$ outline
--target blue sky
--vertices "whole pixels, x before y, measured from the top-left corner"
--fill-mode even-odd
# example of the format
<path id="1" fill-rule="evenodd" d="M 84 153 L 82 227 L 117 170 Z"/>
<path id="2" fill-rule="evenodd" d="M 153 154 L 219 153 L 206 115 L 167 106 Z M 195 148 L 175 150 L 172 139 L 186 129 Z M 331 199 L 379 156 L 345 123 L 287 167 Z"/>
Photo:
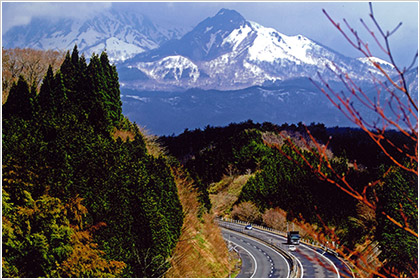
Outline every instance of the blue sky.
<path id="1" fill-rule="evenodd" d="M 358 30 L 362 37 L 370 39 L 360 22 L 361 17 L 373 28 L 373 24 L 369 17 L 369 7 L 368 2 L 305 2 L 301 1 L 289 2 L 237 2 L 215 1 L 211 2 L 92 2 L 2 2 L 2 27 L 4 32 L 14 25 L 28 24 L 34 16 L 51 18 L 68 17 L 80 18 L 91 17 L 102 11 L 116 9 L 133 11 L 147 15 L 152 21 L 163 24 L 191 28 L 206 18 L 214 15 L 222 8 L 235 9 L 247 19 L 275 29 L 287 35 L 294 35 L 301 34 L 335 50 L 345 55 L 354 57 L 360 55 L 348 45 L 345 40 L 322 13 L 322 9 L 326 10 L 332 18 L 341 22 L 345 17 L 351 25 Z M 401 27 L 391 38 L 391 44 L 397 63 L 405 65 L 409 64 L 418 49 L 418 1 L 398 1 L 393 2 L 373 2 L 374 12 L 380 24 L 386 30 L 391 30 L 400 22 L 404 23 Z M 374 41 L 369 41 L 375 56 L 386 58 L 384 54 L 375 47 Z"/>

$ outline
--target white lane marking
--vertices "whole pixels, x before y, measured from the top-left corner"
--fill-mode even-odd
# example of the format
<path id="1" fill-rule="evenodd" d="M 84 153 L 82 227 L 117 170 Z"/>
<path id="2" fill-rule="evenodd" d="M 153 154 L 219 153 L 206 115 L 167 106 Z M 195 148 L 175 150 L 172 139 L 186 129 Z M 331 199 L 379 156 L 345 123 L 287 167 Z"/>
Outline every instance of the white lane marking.
<path id="1" fill-rule="evenodd" d="M 263 243 L 259 242 L 255 240 L 253 241 L 257 242 L 260 245 L 262 245 L 266 247 L 274 252 L 280 256 L 284 261 L 287 265 L 288 269 L 287 273 L 287 277 L 285 278 L 290 278 L 290 273 L 291 273 L 290 269 L 290 265 L 289 263 L 284 256 L 275 250 L 268 246 Z M 302 277 L 300 278 L 303 278 L 303 268 L 301 264 L 300 262 L 300 264 L 302 268 Z M 242 233 L 237 233 L 240 234 L 244 234 Z M 258 250 L 261 251 L 261 249 Z M 279 235 L 274 235 L 277 236 Z M 296 256 L 295 258 L 297 259 Z"/>
<path id="2" fill-rule="evenodd" d="M 290 267 L 289 263 L 284 256 L 275 250 L 268 246 L 263 243 L 256 241 L 254 242 L 258 242 L 259 245 L 262 245 L 266 247 L 270 250 L 271 250 L 280 256 L 284 261 L 287 265 L 288 269 L 287 277 L 285 278 L 290 278 L 290 272 L 291 274 Z M 266 254 L 265 251 L 264 254 Z"/>
<path id="3" fill-rule="evenodd" d="M 324 258 L 331 263 L 331 265 L 335 268 L 338 278 L 341 278 L 338 269 L 332 261 L 328 258 L 324 256 L 314 249 L 313 249 L 302 243 L 299 245 L 301 245 L 307 248 L 308 249 L 313 251 L 320 255 Z M 254 229 L 257 231 L 278 237 L 281 237 L 285 239 L 283 236 L 275 234 L 268 232 L 263 231 L 258 229 Z M 298 261 L 300 266 L 302 270 L 302 273 L 301 278 L 303 278 L 303 272 L 304 272 L 302 263 L 300 261 L 297 257 L 295 257 L 297 261 Z"/>
<path id="4" fill-rule="evenodd" d="M 298 259 L 300 258 L 295 257 L 295 258 L 299 264 L 299 265 L 301 268 L 301 277 L 299 278 L 303 278 L 304 273 L 304 269 L 302 264 L 300 260 Z"/>
<path id="5" fill-rule="evenodd" d="M 304 269 L 302 264 L 300 260 L 295 256 L 291 254 L 290 255 L 296 259 L 299 264 L 299 265 L 301 268 L 301 277 L 299 278 L 303 278 L 304 274 Z M 280 237 L 284 239 L 286 238 L 280 235 L 275 234 L 268 232 L 257 229 L 254 230 L 271 235 L 276 237 Z M 288 274 L 287 278 L 290 278 L 290 266 L 288 262 L 287 261 L 284 256 L 275 251 L 278 254 L 284 259 L 288 266 Z M 264 246 L 269 247 L 264 244 L 263 244 Z M 260 249 L 259 249 L 260 251 L 262 250 Z"/>
<path id="6" fill-rule="evenodd" d="M 257 271 L 257 266 L 258 268 L 257 262 L 254 256 L 246 249 L 238 244 L 231 241 L 232 243 L 236 244 L 236 246 L 241 248 L 249 254 L 252 258 L 254 260 L 255 266 L 253 274 L 249 277 L 252 278 L 255 276 L 255 275 Z"/>

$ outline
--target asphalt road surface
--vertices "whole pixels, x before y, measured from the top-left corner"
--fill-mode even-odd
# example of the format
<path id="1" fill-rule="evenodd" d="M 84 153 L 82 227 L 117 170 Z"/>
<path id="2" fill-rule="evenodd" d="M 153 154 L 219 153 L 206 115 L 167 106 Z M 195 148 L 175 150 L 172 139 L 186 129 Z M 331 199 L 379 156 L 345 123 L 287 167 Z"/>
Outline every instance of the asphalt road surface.
<path id="1" fill-rule="evenodd" d="M 296 246 L 296 251 L 288 252 L 296 258 L 297 262 L 301 269 L 302 274 L 300 275 L 304 278 L 331 278 L 352 277 L 352 274 L 344 263 L 333 255 L 326 253 L 319 249 L 308 246 L 301 243 L 302 244 Z M 276 234 L 254 228 L 251 230 L 245 230 L 244 225 L 235 224 L 235 223 L 220 222 L 220 225 L 242 233 L 250 234 L 250 235 L 263 240 L 285 251 L 288 251 L 288 247 L 286 238 Z"/>
<path id="2" fill-rule="evenodd" d="M 240 233 L 222 228 L 222 233 L 225 240 L 230 243 L 231 247 L 238 251 L 242 260 L 242 266 L 241 271 L 237 278 L 288 278 L 290 274 L 290 267 L 286 259 L 282 255 L 266 245 L 258 241 Z"/>

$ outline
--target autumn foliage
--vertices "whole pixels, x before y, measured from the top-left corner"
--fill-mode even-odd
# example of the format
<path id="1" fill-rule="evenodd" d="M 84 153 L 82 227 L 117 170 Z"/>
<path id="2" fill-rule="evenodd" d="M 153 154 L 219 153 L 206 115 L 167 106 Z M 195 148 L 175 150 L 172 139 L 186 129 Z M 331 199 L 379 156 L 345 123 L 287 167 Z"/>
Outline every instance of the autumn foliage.
<path id="1" fill-rule="evenodd" d="M 52 67 L 53 71 L 57 71 L 63 61 L 65 56 L 65 52 L 55 51 L 51 50 L 45 51 L 26 48 L 26 49 L 17 48 L 11 49 L 6 49 L 2 48 L 2 105 L 6 102 L 12 84 L 18 80 L 19 76 L 22 76 L 27 82 L 29 86 L 33 86 L 39 90 L 43 78 L 50 64 Z"/>

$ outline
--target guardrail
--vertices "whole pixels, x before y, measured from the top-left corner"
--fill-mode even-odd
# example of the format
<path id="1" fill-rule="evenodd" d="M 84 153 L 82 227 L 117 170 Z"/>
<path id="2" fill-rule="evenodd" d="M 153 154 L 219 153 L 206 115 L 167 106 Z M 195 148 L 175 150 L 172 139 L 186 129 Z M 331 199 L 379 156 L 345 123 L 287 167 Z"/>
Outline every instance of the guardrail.
<path id="1" fill-rule="evenodd" d="M 256 228 L 277 234 L 287 238 L 287 232 L 280 231 L 275 229 L 247 222 L 242 221 L 240 220 L 236 220 L 225 218 L 219 217 L 221 218 L 216 218 L 219 220 L 234 223 L 236 224 L 247 225 L 249 224 Z M 315 241 L 307 240 L 302 238 L 301 240 L 300 238 L 300 242 L 311 246 L 317 247 L 324 250 L 325 251 L 331 251 L 331 253 L 336 254 L 337 254 L 335 251 L 320 243 Z M 335 248 L 338 244 L 332 243 Z"/>
<path id="2" fill-rule="evenodd" d="M 236 228 L 229 226 L 229 223 L 233 223 L 235 224 L 234 222 L 230 222 L 219 219 L 219 225 L 225 228 L 238 232 L 245 234 L 254 239 L 256 239 L 260 242 L 263 243 L 281 254 L 287 261 L 290 265 L 291 266 L 290 271 L 290 278 L 301 278 L 301 270 L 295 257 L 282 249 L 279 247 L 274 244 L 276 243 L 271 243 L 256 236 L 254 236 L 252 231 L 247 231 L 237 230 Z M 235 223 L 237 224 L 246 224 L 248 223 L 241 222 L 240 223 Z M 255 226 L 256 228 L 260 228 L 260 226 Z"/>
<path id="3" fill-rule="evenodd" d="M 315 241 L 306 240 L 301 238 L 300 242 L 310 246 L 319 248 L 333 255 L 342 261 L 347 267 L 352 274 L 353 278 L 355 278 L 354 271 L 354 269 L 351 264 L 341 257 L 340 257 L 338 253 L 332 249 L 326 246 Z M 287 238 L 287 233 L 285 232 L 274 229 L 256 224 L 251 223 L 238 220 L 229 219 L 229 218 L 218 217 L 217 220 L 219 221 L 243 225 L 250 225 L 255 228 L 276 234 L 284 237 Z M 283 250 L 278 247 L 276 247 L 279 251 L 284 252 Z M 338 244 L 332 244 L 335 248 Z M 290 255 L 286 251 L 285 253 L 289 255 Z M 300 278 L 298 277 L 291 277 L 294 278 Z M 251 231 L 247 232 L 246 233 L 250 233 Z M 295 258 L 295 257 L 291 255 L 293 257 L 291 258 Z M 246 232 L 240 231 L 244 233 Z M 262 239 L 256 238 L 260 240 Z M 264 243 L 265 241 L 262 240 Z M 271 243 L 270 246 L 272 246 Z"/>

